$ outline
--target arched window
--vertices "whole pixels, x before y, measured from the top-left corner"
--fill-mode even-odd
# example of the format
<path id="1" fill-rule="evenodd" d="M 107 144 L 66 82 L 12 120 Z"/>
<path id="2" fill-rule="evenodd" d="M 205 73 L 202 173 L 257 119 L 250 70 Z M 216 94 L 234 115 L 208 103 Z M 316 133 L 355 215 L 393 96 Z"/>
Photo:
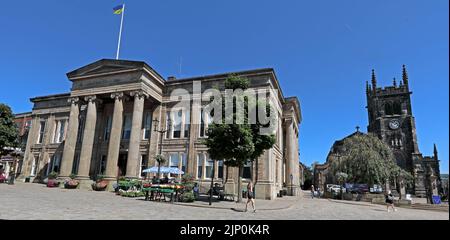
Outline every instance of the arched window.
<path id="1" fill-rule="evenodd" d="M 385 115 L 392 115 L 393 113 L 393 108 L 391 103 L 390 102 L 386 102 L 388 103 L 385 103 Z"/>
<path id="2" fill-rule="evenodd" d="M 395 114 L 399 114 L 400 116 L 401 112 L 401 104 L 398 102 L 394 102 L 393 107 L 393 113 Z"/>

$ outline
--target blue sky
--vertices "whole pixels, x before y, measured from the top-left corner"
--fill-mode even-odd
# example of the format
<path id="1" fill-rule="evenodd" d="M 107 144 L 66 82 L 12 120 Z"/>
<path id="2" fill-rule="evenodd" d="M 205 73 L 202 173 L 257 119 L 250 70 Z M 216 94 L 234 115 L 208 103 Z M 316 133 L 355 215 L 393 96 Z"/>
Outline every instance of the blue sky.
<path id="1" fill-rule="evenodd" d="M 144 60 L 165 77 L 170 76 L 185 77 L 267 67 L 274 67 L 285 96 L 298 96 L 303 112 L 303 121 L 300 127 L 300 160 L 308 165 L 315 161 L 324 162 L 332 143 L 353 132 L 358 124 L 364 131 L 368 125 L 365 94 L 365 81 L 370 79 L 370 70 L 375 68 L 380 86 L 391 84 L 393 76 L 400 80 L 402 63 L 408 68 L 419 147 L 423 155 L 431 155 L 434 142 L 438 147 L 442 172 L 448 173 L 449 131 L 449 63 L 448 0 L 420 1 L 416 0 L 376 1 L 343 0 L 339 1 L 243 1 L 239 0 L 217 1 L 206 0 L 188 1 L 179 0 L 149 1 L 125 0 L 126 6 L 121 52 L 121 59 Z M 70 88 L 70 83 L 65 76 L 67 72 L 102 58 L 115 58 L 120 16 L 112 14 L 112 8 L 124 2 L 114 0 L 94 1 L 67 1 L 53 0 L 31 1 L 14 0 L 2 2 L 0 46 L 0 101 L 9 104 L 15 112 L 31 111 L 30 97 L 67 92 Z"/>

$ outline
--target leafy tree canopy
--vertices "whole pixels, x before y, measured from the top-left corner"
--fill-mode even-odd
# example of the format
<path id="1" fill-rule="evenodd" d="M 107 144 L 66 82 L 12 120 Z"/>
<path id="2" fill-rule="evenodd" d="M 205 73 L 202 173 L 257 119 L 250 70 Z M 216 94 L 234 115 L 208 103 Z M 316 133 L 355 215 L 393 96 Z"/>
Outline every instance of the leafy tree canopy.
<path id="1" fill-rule="evenodd" d="M 4 104 L 0 103 L 0 155 L 5 153 L 4 147 L 17 147 L 18 143 L 17 138 L 18 140 L 18 130 L 16 125 L 14 121 L 14 116 L 9 106 L 8 106 Z"/>

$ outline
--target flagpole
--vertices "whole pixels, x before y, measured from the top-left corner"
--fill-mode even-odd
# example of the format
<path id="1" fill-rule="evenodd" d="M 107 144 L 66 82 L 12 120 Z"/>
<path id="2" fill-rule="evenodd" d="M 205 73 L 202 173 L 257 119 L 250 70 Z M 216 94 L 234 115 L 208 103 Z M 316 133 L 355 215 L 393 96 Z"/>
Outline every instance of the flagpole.
<path id="1" fill-rule="evenodd" d="M 125 4 L 123 4 L 123 9 L 121 15 L 121 21 L 120 26 L 119 37 L 117 50 L 116 59 L 117 60 L 119 59 L 119 55 L 120 49 L 121 38 L 123 23 L 125 8 Z"/>

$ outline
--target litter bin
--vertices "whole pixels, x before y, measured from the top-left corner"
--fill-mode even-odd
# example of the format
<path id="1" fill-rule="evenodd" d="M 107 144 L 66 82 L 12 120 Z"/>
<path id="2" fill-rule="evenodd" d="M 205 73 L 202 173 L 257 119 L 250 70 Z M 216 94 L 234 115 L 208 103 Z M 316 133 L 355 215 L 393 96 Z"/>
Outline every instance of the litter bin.
<path id="1" fill-rule="evenodd" d="M 280 190 L 279 193 L 279 197 L 283 197 L 283 190 Z"/>
<path id="2" fill-rule="evenodd" d="M 25 180 L 26 183 L 29 183 L 30 181 L 30 177 L 26 177 Z"/>

